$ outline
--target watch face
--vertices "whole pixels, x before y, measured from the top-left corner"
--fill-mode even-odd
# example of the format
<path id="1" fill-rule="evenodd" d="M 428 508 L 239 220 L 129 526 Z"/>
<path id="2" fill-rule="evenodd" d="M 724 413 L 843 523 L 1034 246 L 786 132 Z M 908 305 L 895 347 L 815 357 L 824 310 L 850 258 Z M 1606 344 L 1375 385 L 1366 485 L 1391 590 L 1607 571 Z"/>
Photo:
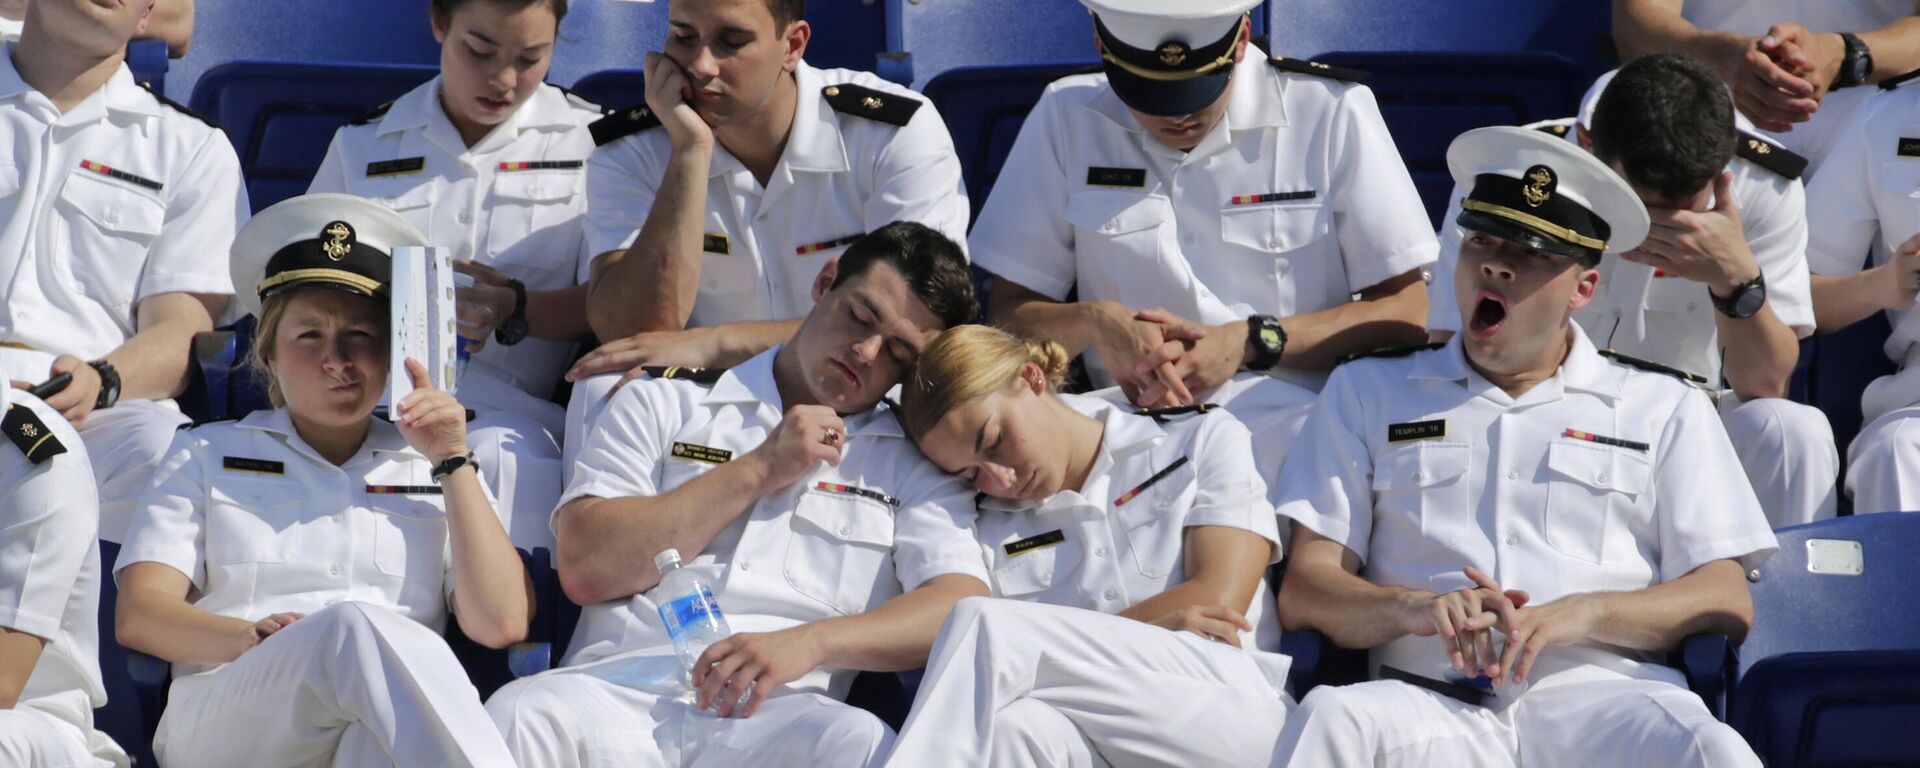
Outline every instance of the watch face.
<path id="1" fill-rule="evenodd" d="M 1752 316 L 1758 312 L 1766 299 L 1766 292 L 1764 287 L 1756 285 L 1740 292 L 1735 299 L 1734 308 L 1736 316 L 1744 318 Z"/>

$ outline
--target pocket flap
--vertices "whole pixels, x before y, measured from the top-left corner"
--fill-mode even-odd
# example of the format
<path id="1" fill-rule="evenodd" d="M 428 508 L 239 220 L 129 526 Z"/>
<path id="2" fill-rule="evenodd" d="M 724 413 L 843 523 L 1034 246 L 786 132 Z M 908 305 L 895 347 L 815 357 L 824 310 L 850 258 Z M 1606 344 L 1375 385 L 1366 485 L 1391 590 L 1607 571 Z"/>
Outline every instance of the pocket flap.
<path id="1" fill-rule="evenodd" d="M 501 199 L 540 203 L 556 203 L 571 199 L 576 193 L 577 174 L 557 171 L 523 171 L 496 175 L 493 186 L 493 194 Z"/>
<path id="2" fill-rule="evenodd" d="M 1651 460 L 1643 453 L 1633 449 L 1613 447 L 1574 439 L 1559 439 L 1550 444 L 1548 460 L 1549 469 L 1557 478 L 1567 480 L 1599 490 L 1612 491 L 1634 496 L 1645 490 L 1651 479 Z"/>
<path id="3" fill-rule="evenodd" d="M 1299 248 L 1322 238 L 1329 227 L 1322 217 L 1326 206 L 1317 202 L 1294 203 L 1228 207 L 1221 214 L 1222 238 L 1227 242 L 1258 250 L 1283 251 Z"/>
<path id="4" fill-rule="evenodd" d="M 101 229 L 118 233 L 140 236 L 154 236 L 161 232 L 165 214 L 165 205 L 161 200 L 126 183 L 102 177 L 89 171 L 77 171 L 68 174 L 60 192 L 60 199 Z"/>
<path id="5" fill-rule="evenodd" d="M 1471 446 L 1463 443 L 1423 442 L 1393 450 L 1383 455 L 1375 463 L 1372 484 L 1373 490 L 1410 489 L 1425 488 L 1450 482 L 1463 475 L 1471 463 Z"/>
<path id="6" fill-rule="evenodd" d="M 417 182 L 394 195 L 384 196 L 367 195 L 368 199 L 395 211 L 411 210 L 428 206 L 433 202 L 433 184 L 424 182 Z"/>
<path id="7" fill-rule="evenodd" d="M 866 499 L 857 496 L 819 491 L 808 491 L 801 496 L 794 513 L 797 520 L 833 538 L 848 542 L 890 548 L 894 542 L 893 510 L 880 501 Z"/>
<path id="8" fill-rule="evenodd" d="M 1065 218 L 1078 227 L 1108 235 L 1117 235 L 1154 228 L 1173 218 L 1173 206 L 1168 198 L 1140 193 L 1109 190 L 1093 190 L 1073 194 L 1069 199 Z"/>
<path id="9" fill-rule="evenodd" d="M 9 197 L 18 192 L 21 186 L 20 171 L 16 164 L 0 162 L 0 198 Z"/>

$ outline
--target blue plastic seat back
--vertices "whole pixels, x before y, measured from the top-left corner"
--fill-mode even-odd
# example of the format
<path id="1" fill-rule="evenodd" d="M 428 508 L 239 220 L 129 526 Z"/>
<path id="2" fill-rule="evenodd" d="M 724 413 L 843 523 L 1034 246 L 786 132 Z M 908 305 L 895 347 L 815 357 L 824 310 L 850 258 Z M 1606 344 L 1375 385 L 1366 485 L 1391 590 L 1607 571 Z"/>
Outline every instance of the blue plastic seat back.
<path id="1" fill-rule="evenodd" d="M 609 108 L 622 109 L 642 106 L 644 102 L 644 68 L 620 68 L 598 71 L 583 77 L 572 86 L 571 90 L 586 98 Z"/>
<path id="2" fill-rule="evenodd" d="M 1805 374 L 1804 402 L 1819 408 L 1829 419 L 1841 455 L 1845 457 L 1849 446 L 1864 425 L 1861 409 L 1861 395 L 1874 379 L 1897 370 L 1881 349 L 1892 331 L 1884 313 L 1877 312 L 1851 326 L 1828 334 L 1820 334 L 1805 341 L 1807 364 Z M 1854 510 L 1860 512 L 1878 512 L 1890 510 Z"/>
<path id="3" fill-rule="evenodd" d="M 1920 515 L 1890 513 L 1844 517 L 1777 530 L 1781 550 L 1750 576 L 1755 618 L 1753 629 L 1738 651 L 1737 676 L 1728 719 L 1772 765 L 1798 765 L 1810 762 L 1920 762 L 1920 742 L 1912 728 L 1920 722 L 1920 620 L 1920 557 Z"/>
<path id="4" fill-rule="evenodd" d="M 1493 125 L 1517 125 L 1539 120 L 1573 116 L 1588 83 L 1585 75 L 1575 63 L 1559 54 L 1535 52 L 1483 53 L 1455 52 L 1333 52 L 1314 57 L 1317 61 L 1368 71 L 1365 84 L 1373 91 L 1388 128 L 1436 227 L 1445 211 L 1453 184 L 1445 163 L 1446 150 L 1455 137 L 1471 129 Z"/>
<path id="5" fill-rule="evenodd" d="M 238 154 L 254 211 L 306 191 L 337 129 L 433 78 L 438 73 L 434 67 L 360 64 L 310 64 L 262 61 L 237 61 L 211 68 L 198 81 L 191 100 L 192 108 L 224 127 Z"/>
<path id="6" fill-rule="evenodd" d="M 112 571 L 120 549 L 119 544 L 102 540 L 100 544 L 101 592 L 98 613 L 98 629 L 99 661 L 108 700 L 107 705 L 94 711 L 95 727 L 108 735 L 142 766 L 158 765 L 151 750 L 151 743 L 164 704 L 167 681 L 164 672 L 157 680 L 145 673 L 137 680 L 132 671 L 134 654 L 119 644 L 115 634 L 115 613 L 117 590 Z"/>
<path id="7" fill-rule="evenodd" d="M 946 72 L 927 84 L 923 92 L 939 111 L 954 141 L 974 216 L 982 208 L 1026 119 L 1048 84 L 1069 74 L 1094 66 L 1091 59 L 1061 63 L 973 66 Z"/>
<path id="8" fill-rule="evenodd" d="M 141 84 L 157 94 L 165 94 L 166 75 L 170 68 L 170 59 L 166 42 L 155 39 L 132 40 L 128 45 L 126 62 L 136 82 Z"/>

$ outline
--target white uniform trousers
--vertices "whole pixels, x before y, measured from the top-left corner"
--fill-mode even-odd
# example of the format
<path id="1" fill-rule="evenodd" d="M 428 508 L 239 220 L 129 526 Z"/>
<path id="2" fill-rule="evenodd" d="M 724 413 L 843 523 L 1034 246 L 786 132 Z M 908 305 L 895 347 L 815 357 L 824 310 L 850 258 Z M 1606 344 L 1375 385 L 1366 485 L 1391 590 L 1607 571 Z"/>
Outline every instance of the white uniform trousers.
<path id="1" fill-rule="evenodd" d="M 1764 398 L 1743 402 L 1729 391 L 1719 397 L 1719 410 L 1723 424 L 1772 528 L 1777 528 L 1834 518 L 1838 510 L 1839 456 L 1831 427 L 1824 414 L 1815 407 L 1780 398 Z"/>
<path id="2" fill-rule="evenodd" d="M 468 439 L 482 478 L 494 496 L 511 541 L 521 549 L 554 548 L 555 544 L 550 525 L 551 515 L 563 490 L 560 439 L 567 418 L 559 405 L 534 397 L 480 365 L 473 365 L 460 380 L 457 393 L 462 404 L 476 412 L 475 420 L 469 424 Z"/>
<path id="3" fill-rule="evenodd" d="M 1858 433 L 1850 448 L 1846 487 L 1853 500 L 1853 508 L 1856 513 L 1904 511 L 1920 511 L 1920 405 L 1894 409 L 1869 423 Z"/>
<path id="4" fill-rule="evenodd" d="M 964 598 L 941 629 L 915 702 L 887 765 L 905 768 L 924 766 L 1267 766 L 1293 701 L 1284 691 L 1287 658 L 1278 654 L 1243 651 L 1221 643 L 1090 610 L 991 598 Z"/>
<path id="5" fill-rule="evenodd" d="M 155 738 L 155 754 L 163 765 L 214 768 L 228 766 L 513 766 L 505 744 L 490 722 L 467 675 L 442 638 L 426 626 L 379 606 L 349 601 L 309 614 L 217 670 L 175 680 Z"/>
<path id="6" fill-rule="evenodd" d="M 95 478 L 99 485 L 100 517 L 99 538 L 117 543 L 122 541 L 140 497 L 147 491 L 157 467 L 171 445 L 178 429 L 191 421 L 168 402 L 129 399 L 109 408 L 89 413 L 77 430 L 86 447 Z"/>
<path id="7" fill-rule="evenodd" d="M 1536 766 L 1557 768 L 1635 766 L 1678 768 L 1760 767 L 1760 761 L 1734 729 L 1714 719 L 1697 695 L 1684 688 L 1660 681 L 1626 679 L 1588 680 L 1551 684 L 1543 680 L 1501 710 L 1475 706 L 1399 681 L 1385 680 L 1346 686 L 1321 686 L 1308 693 L 1287 724 L 1274 765 L 1318 768 L 1336 766 L 1420 767 L 1433 766 Z"/>
<path id="8" fill-rule="evenodd" d="M 697 710 L 682 684 L 676 656 L 642 656 L 624 656 L 546 672 L 508 684 L 492 696 L 486 706 L 521 768 L 596 766 L 628 768 L 821 768 L 873 766 L 885 755 L 893 736 L 891 729 L 873 714 L 813 692 L 777 695 L 765 701 L 751 718 L 719 718 L 710 710 Z"/>
<path id="9" fill-rule="evenodd" d="M 103 768 L 128 765 L 126 758 L 105 735 L 92 731 L 90 705 L 85 691 L 76 690 L 21 702 L 13 709 L 0 711 L 0 766 L 24 768 Z M 106 749 L 96 749 L 90 738 L 102 740 Z"/>

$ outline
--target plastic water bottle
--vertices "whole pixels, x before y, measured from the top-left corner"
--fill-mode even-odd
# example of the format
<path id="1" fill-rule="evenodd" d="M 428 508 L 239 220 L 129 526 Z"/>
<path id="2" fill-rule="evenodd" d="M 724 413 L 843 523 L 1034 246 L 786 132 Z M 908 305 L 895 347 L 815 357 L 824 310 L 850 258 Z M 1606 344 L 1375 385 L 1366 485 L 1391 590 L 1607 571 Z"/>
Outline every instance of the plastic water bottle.
<path id="1" fill-rule="evenodd" d="M 732 632 L 706 580 L 683 568 L 678 549 L 668 548 L 655 557 L 655 565 L 662 577 L 657 589 L 658 610 L 674 646 L 689 685 L 694 664 L 710 645 L 730 636 Z"/>

